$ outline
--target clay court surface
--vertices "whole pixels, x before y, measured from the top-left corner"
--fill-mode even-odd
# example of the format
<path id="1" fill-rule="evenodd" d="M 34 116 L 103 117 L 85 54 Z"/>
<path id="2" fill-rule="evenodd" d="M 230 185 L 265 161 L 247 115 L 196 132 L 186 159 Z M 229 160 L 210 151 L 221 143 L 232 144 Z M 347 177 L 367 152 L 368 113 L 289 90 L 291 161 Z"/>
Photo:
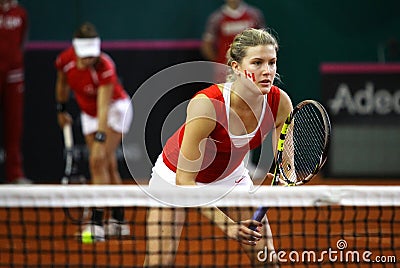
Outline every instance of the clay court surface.
<path id="1" fill-rule="evenodd" d="M 139 267 L 143 264 L 145 249 L 145 222 L 146 208 L 127 208 L 126 217 L 130 224 L 132 234 L 128 238 L 108 237 L 106 242 L 91 244 L 82 244 L 77 236 L 80 226 L 71 222 L 60 208 L 0 209 L 0 267 Z M 388 208 L 381 209 L 373 208 L 359 211 L 354 208 L 347 208 L 343 211 L 338 207 L 322 207 L 317 209 L 290 208 L 270 209 L 269 218 L 274 237 L 275 247 L 287 253 L 295 250 L 300 254 L 305 250 L 321 250 L 336 249 L 337 240 L 343 239 L 347 242 L 349 251 L 354 247 L 361 252 L 370 249 L 373 254 L 371 258 L 378 256 L 395 256 L 400 263 L 400 213 Z M 236 241 L 223 239 L 224 235 L 216 228 L 209 225 L 209 221 L 201 216 L 196 211 L 190 210 L 187 223 L 184 228 L 175 267 L 208 267 L 216 265 L 220 267 L 250 267 L 247 257 L 242 252 Z M 399 185 L 398 180 L 354 180 L 317 178 L 311 184 L 326 184 Z M 343 262 L 330 263 L 326 258 L 322 267 L 396 267 L 395 263 L 388 263 L 384 266 L 355 263 L 346 263 L 342 255 Z M 289 262 L 282 263 L 282 267 L 320 267 L 321 263 L 312 262 L 307 264 L 300 262 Z M 375 248 L 379 245 L 384 248 L 380 250 Z M 302 223 L 306 219 L 306 224 Z"/>

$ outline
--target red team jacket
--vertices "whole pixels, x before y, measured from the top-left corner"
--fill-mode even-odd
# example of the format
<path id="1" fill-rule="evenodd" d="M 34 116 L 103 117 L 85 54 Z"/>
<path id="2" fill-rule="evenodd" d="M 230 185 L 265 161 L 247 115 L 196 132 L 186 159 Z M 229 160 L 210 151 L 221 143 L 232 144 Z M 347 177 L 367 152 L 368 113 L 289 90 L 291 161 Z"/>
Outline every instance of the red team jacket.
<path id="1" fill-rule="evenodd" d="M 207 139 L 205 153 L 201 169 L 196 178 L 196 182 L 209 183 L 225 177 L 234 171 L 240 165 L 249 149 L 253 149 L 259 146 L 265 138 L 268 133 L 274 128 L 274 124 L 276 117 L 280 99 L 280 89 L 274 85 L 268 95 L 268 104 L 272 113 L 272 117 L 267 109 L 262 122 L 254 137 L 249 141 L 249 146 L 235 147 L 230 138 L 228 131 L 228 124 L 224 98 L 222 93 L 216 84 L 209 87 L 200 91 L 196 94 L 204 94 L 211 99 L 216 111 L 217 123 L 215 128 Z M 167 167 L 176 173 L 179 152 L 183 137 L 185 125 L 183 125 L 168 139 L 162 153 L 163 160 Z"/>
<path id="2" fill-rule="evenodd" d="M 225 5 L 210 15 L 207 22 L 204 39 L 212 39 L 215 43 L 217 52 L 217 57 L 216 61 L 220 63 L 226 63 L 226 53 L 235 36 L 248 28 L 260 28 L 265 27 L 265 25 L 263 14 L 257 9 L 247 4 L 243 4 L 234 12 Z"/>
<path id="3" fill-rule="evenodd" d="M 114 62 L 107 54 L 101 53 L 98 64 L 93 68 L 85 69 L 81 70 L 76 67 L 76 61 L 77 57 L 72 46 L 62 52 L 57 58 L 55 63 L 57 70 L 63 71 L 66 75 L 67 82 L 74 93 L 78 104 L 82 111 L 94 117 L 97 115 L 97 94 L 99 86 L 110 84 L 113 84 L 113 91 L 112 100 L 115 100 L 128 98 L 127 94 L 120 83 L 119 83 Z"/>
<path id="4" fill-rule="evenodd" d="M 25 40 L 27 29 L 27 14 L 24 8 L 20 6 L 15 4 L 11 4 L 9 10 L 4 10 L 0 8 L 0 65 L 6 64 L 9 66 L 0 66 L 1 68 L 7 70 L 21 68 L 23 65 L 23 45 Z"/>

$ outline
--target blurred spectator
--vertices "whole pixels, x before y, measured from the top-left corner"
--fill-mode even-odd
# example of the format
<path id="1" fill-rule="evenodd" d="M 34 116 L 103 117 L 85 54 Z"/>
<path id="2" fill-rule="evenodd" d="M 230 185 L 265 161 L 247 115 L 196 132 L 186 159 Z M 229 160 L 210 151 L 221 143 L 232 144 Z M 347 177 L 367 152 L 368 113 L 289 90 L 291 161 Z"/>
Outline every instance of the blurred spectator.
<path id="1" fill-rule="evenodd" d="M 205 31 L 203 35 L 202 45 L 201 49 L 204 57 L 208 60 L 215 61 L 219 63 L 226 64 L 226 53 L 235 36 L 239 33 L 248 28 L 261 28 L 265 27 L 265 22 L 263 14 L 260 10 L 247 4 L 241 0 L 225 0 L 226 3 L 210 15 L 207 21 Z"/>
<path id="2" fill-rule="evenodd" d="M 5 150 L 5 169 L 6 179 L 8 183 L 24 184 L 29 184 L 33 182 L 26 178 L 23 167 L 23 159 L 21 151 L 21 147 L 23 128 L 24 90 L 24 45 L 27 39 L 27 31 L 28 27 L 27 14 L 26 10 L 15 1 L 9 0 L 0 0 L 0 97 L 3 126 L 3 142 Z"/>

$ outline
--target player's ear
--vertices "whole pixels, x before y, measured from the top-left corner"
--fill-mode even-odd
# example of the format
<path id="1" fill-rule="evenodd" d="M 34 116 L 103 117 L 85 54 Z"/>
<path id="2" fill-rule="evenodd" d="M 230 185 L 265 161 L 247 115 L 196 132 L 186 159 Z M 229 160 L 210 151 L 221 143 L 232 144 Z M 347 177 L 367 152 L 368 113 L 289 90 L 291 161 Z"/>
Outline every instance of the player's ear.
<path id="1" fill-rule="evenodd" d="M 238 62 L 236 61 L 232 61 L 231 63 L 231 67 L 236 76 L 240 76 L 240 67 Z"/>

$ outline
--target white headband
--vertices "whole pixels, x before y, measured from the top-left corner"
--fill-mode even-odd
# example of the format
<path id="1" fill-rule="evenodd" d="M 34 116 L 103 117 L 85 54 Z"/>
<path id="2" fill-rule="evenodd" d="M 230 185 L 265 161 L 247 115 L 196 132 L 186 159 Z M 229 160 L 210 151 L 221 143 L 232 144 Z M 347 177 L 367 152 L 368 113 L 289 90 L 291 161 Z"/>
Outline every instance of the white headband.
<path id="1" fill-rule="evenodd" d="M 77 56 L 82 58 L 89 57 L 98 57 L 100 54 L 100 47 L 101 41 L 100 43 L 100 38 L 96 37 L 98 38 L 74 38 L 72 42 L 73 44 L 74 49 Z"/>

